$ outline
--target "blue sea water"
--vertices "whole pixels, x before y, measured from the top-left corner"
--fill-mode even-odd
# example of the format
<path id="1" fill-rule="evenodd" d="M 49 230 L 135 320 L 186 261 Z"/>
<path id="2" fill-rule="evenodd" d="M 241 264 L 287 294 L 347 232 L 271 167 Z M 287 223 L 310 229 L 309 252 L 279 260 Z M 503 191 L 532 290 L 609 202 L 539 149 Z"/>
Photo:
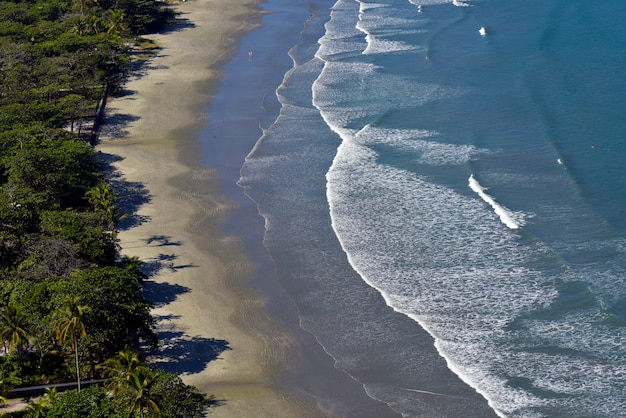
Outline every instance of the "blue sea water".
<path id="1" fill-rule="evenodd" d="M 245 159 L 239 182 L 265 219 L 265 243 L 282 283 L 298 309 L 301 327 L 312 334 L 340 368 L 360 382 L 368 395 L 406 416 L 467 416 L 462 410 L 434 411 L 423 403 L 423 394 L 470 398 L 461 388 L 439 380 L 436 360 L 423 358 L 421 342 L 411 338 L 411 326 L 423 328 L 432 336 L 439 358 L 456 376 L 484 397 L 495 414 L 510 417 L 618 417 L 626 412 L 626 163 L 626 30 L 626 3 L 616 1 L 506 0 L 312 0 L 299 37 L 289 52 L 293 65 L 266 103 L 273 117 L 262 122 L 263 134 Z M 487 416 L 471 401 L 476 408 L 469 416 Z"/>

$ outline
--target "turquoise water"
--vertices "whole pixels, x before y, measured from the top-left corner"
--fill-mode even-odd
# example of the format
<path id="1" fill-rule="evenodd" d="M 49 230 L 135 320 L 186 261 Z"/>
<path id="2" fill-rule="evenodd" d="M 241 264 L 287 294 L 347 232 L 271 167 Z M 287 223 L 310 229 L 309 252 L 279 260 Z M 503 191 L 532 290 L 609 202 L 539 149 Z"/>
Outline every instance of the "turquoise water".
<path id="1" fill-rule="evenodd" d="M 246 159 L 239 182 L 265 219 L 265 243 L 283 285 L 297 306 L 302 327 L 313 335 L 340 367 L 362 384 L 367 394 L 406 416 L 464 416 L 466 405 L 431 411 L 422 405 L 421 390 L 468 399 L 476 409 L 470 416 L 485 416 L 470 393 L 436 371 L 437 360 L 425 356 L 422 345 L 432 342 L 412 339 L 412 325 L 429 331 L 442 364 L 485 398 L 497 415 L 515 417 L 617 417 L 626 411 L 626 229 L 625 210 L 626 93 L 626 3 L 613 1 L 505 0 L 445 1 L 428 0 L 330 1 L 308 2 L 310 10 L 288 55 L 294 63 L 276 89 L 276 97 L 264 101 L 276 117 L 262 123 L 264 133 Z"/>

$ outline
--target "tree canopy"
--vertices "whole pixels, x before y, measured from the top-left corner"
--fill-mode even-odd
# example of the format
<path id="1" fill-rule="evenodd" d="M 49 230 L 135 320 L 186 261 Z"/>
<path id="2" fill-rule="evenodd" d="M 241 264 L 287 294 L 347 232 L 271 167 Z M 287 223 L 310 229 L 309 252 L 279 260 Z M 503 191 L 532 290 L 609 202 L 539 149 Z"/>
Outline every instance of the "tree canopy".
<path id="1" fill-rule="evenodd" d="M 117 223 L 123 217 L 116 206 L 114 191 L 108 184 L 92 147 L 92 130 L 96 125 L 97 111 L 110 93 L 118 92 L 130 67 L 130 55 L 143 34 L 160 29 L 173 15 L 164 2 L 153 0 L 2 0 L 0 4 L 0 332 L 5 352 L 0 357 L 0 401 L 10 387 L 97 378 L 108 374 L 102 365 L 112 366 L 122 353 L 132 353 L 141 366 L 127 375 L 119 397 L 111 397 L 106 386 L 61 393 L 52 393 L 32 404 L 25 416 L 149 416 L 160 411 L 161 416 L 202 416 L 207 400 L 196 389 L 185 385 L 174 375 L 150 369 L 138 353 L 155 347 L 157 343 L 150 303 L 143 295 L 143 275 L 137 261 L 125 259 L 118 254 Z M 176 410 L 197 412 L 179 414 Z"/>

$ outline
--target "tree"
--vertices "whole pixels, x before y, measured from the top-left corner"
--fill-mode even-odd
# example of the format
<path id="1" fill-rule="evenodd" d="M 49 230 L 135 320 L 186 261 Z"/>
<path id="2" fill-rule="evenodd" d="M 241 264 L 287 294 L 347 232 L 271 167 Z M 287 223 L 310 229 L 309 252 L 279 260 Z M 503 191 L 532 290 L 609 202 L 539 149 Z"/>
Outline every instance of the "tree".
<path id="1" fill-rule="evenodd" d="M 178 375 L 160 370 L 156 370 L 156 381 L 151 390 L 152 397 L 156 399 L 161 411 L 162 416 L 166 417 L 195 418 L 205 417 L 207 412 L 207 408 L 211 406 L 213 400 L 209 399 L 195 387 L 190 385 L 186 385 Z"/>
<path id="2" fill-rule="evenodd" d="M 52 403 L 46 415 L 47 418 L 65 418 L 69 417 L 92 418 L 127 418 L 127 414 L 123 410 L 123 406 L 115 399 L 110 398 L 100 387 L 94 385 L 84 389 L 79 392 L 74 390 L 66 391 L 58 394 L 57 398 Z"/>
<path id="3" fill-rule="evenodd" d="M 150 416 L 160 416 L 160 409 L 152 395 L 151 390 L 154 385 L 157 381 L 157 374 L 151 370 L 147 364 L 139 358 L 138 354 L 132 350 L 127 350 L 119 351 L 118 355 L 107 360 L 99 367 L 103 372 L 109 378 L 105 384 L 105 388 L 109 391 L 114 398 L 119 400 L 128 410 L 128 417 L 138 416 L 143 417 L 146 413 Z"/>
<path id="4" fill-rule="evenodd" d="M 49 409 L 49 404 L 46 399 L 42 397 L 34 400 L 29 403 L 27 407 L 27 418 L 42 418 L 46 417 Z"/>
<path id="5" fill-rule="evenodd" d="M 87 340 L 89 339 L 83 322 L 85 315 L 92 310 L 86 305 L 80 305 L 80 296 L 72 296 L 66 298 L 63 303 L 56 312 L 55 331 L 57 342 L 60 344 L 69 339 L 72 347 L 75 353 L 75 357 L 77 378 L 77 383 L 78 391 L 80 391 L 80 370 L 79 363 L 78 340 L 81 336 Z"/>
<path id="6" fill-rule="evenodd" d="M 94 156 L 93 151 L 89 145 L 77 140 L 56 140 L 52 141 L 43 141 L 36 146 L 16 150 L 13 156 L 6 161 L 8 166 L 8 183 L 13 189 L 13 202 L 21 205 L 30 204 L 39 209 L 64 209 L 84 205 L 82 198 L 87 190 L 95 184 L 98 176 L 99 165 Z"/>
<path id="7" fill-rule="evenodd" d="M 93 187 L 86 192 L 85 195 L 86 200 L 92 205 L 95 211 L 105 210 L 115 202 L 116 198 L 113 189 L 105 183 L 100 183 Z"/>
<path id="8" fill-rule="evenodd" d="M 142 418 L 148 414 L 147 416 L 159 416 L 160 410 L 156 402 L 151 395 L 151 389 L 156 381 L 154 372 L 146 367 L 138 367 L 135 371 L 129 374 L 129 379 L 126 386 L 119 393 L 119 397 L 128 409 L 129 417 L 138 416 Z"/>
<path id="9" fill-rule="evenodd" d="M 108 26 L 107 31 L 108 34 L 113 34 L 121 32 L 128 29 L 124 22 L 125 18 L 125 14 L 122 10 L 118 9 L 112 9 L 109 15 L 107 26 Z"/>
<path id="10" fill-rule="evenodd" d="M 129 349 L 127 349 L 120 352 L 115 356 L 106 360 L 103 364 L 98 366 L 105 376 L 109 378 L 105 384 L 105 388 L 111 392 L 114 397 L 118 396 L 120 392 L 124 392 L 129 383 L 132 374 L 137 372 L 138 368 L 148 368 L 147 364 L 140 359 L 138 353 Z"/>
<path id="11" fill-rule="evenodd" d="M 99 351 L 100 357 L 105 358 L 113 356 L 120 351 L 137 343 L 146 343 L 153 347 L 156 347 L 156 335 L 153 330 L 154 320 L 150 312 L 152 304 L 144 298 L 140 281 L 141 277 L 134 271 L 125 268 L 113 267 L 93 268 L 76 271 L 71 276 L 71 280 L 58 282 L 54 290 L 55 293 L 68 295 L 81 294 L 84 302 L 91 307 L 92 311 L 85 323 L 90 329 L 90 336 Z"/>
<path id="12" fill-rule="evenodd" d="M 93 114 L 93 103 L 81 94 L 72 93 L 63 97 L 59 100 L 58 105 L 60 108 L 61 112 L 70 123 L 70 128 L 71 132 L 74 132 L 74 126 L 76 121 Z"/>
<path id="13" fill-rule="evenodd" d="M 159 409 L 158 416 L 166 417 L 197 418 L 204 417 L 211 401 L 196 388 L 185 384 L 178 375 L 160 370 L 151 371 L 147 363 L 141 360 L 137 352 L 130 350 L 124 350 L 106 361 L 99 367 L 109 379 L 104 386 L 114 398 L 119 399 L 127 406 L 131 415 L 134 411 L 142 417 L 142 413 L 156 414 L 155 406 Z"/>
<path id="14" fill-rule="evenodd" d="M 67 260 L 66 264 L 74 266 L 74 270 L 79 267 L 75 261 L 88 262 L 87 264 L 95 264 L 101 266 L 110 266 L 115 264 L 117 248 L 115 238 L 102 223 L 102 215 L 89 212 L 67 211 L 43 211 L 40 215 L 40 229 L 43 234 L 59 239 L 71 241 L 76 251 L 76 255 L 82 260 Z M 88 266 L 80 265 L 81 269 Z M 64 263 L 60 261 L 54 264 Z"/>
<path id="15" fill-rule="evenodd" d="M 95 212 L 101 214 L 110 229 L 115 231 L 118 221 L 122 219 L 124 216 L 120 217 L 118 208 L 114 204 L 116 197 L 111 187 L 105 183 L 101 183 L 88 190 L 85 194 L 85 198 L 92 206 Z"/>
<path id="16" fill-rule="evenodd" d="M 0 380 L 0 404 L 5 405 L 9 402 L 7 397 L 10 391 L 10 387 L 6 384 L 4 380 Z"/>
<path id="17" fill-rule="evenodd" d="M 6 305 L 0 311 L 0 336 L 5 344 L 5 350 L 7 341 L 9 352 L 17 351 L 19 352 L 23 350 L 24 345 L 33 341 L 33 338 L 28 329 L 28 318 L 21 307 Z"/>
<path id="18" fill-rule="evenodd" d="M 28 410 L 27 417 L 30 418 L 43 418 L 48 416 L 48 412 L 53 405 L 58 401 L 58 393 L 56 388 L 46 388 L 46 392 L 44 395 L 29 403 L 27 409 Z"/>

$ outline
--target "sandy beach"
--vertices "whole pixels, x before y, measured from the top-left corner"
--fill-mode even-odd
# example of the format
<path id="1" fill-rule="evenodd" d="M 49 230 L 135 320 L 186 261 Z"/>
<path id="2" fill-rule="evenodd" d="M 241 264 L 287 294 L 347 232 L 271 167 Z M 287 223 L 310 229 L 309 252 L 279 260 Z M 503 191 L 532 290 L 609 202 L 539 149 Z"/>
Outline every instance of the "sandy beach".
<path id="1" fill-rule="evenodd" d="M 183 376 L 184 380 L 215 398 L 219 405 L 211 410 L 212 416 L 225 417 L 263 416 L 267 417 L 324 416 L 310 398 L 277 387 L 273 382 L 293 354 L 294 343 L 278 322 L 262 311 L 265 300 L 246 286 L 254 266 L 244 252 L 239 238 L 219 232 L 219 225 L 237 206 L 220 191 L 216 170 L 204 168 L 193 160 L 198 154 L 194 134 L 204 126 L 212 88 L 221 76 L 220 66 L 235 48 L 238 37 L 258 26 L 261 13 L 252 0 L 193 0 L 175 5 L 179 20 L 167 32 L 149 36 L 160 48 L 155 55 L 138 68 L 125 86 L 125 94 L 109 100 L 97 150 L 109 166 L 110 179 L 116 190 L 122 211 L 129 215 L 121 224 L 119 236 L 122 255 L 140 258 L 150 278 L 145 291 L 154 302 L 161 347 L 150 360 Z"/>

